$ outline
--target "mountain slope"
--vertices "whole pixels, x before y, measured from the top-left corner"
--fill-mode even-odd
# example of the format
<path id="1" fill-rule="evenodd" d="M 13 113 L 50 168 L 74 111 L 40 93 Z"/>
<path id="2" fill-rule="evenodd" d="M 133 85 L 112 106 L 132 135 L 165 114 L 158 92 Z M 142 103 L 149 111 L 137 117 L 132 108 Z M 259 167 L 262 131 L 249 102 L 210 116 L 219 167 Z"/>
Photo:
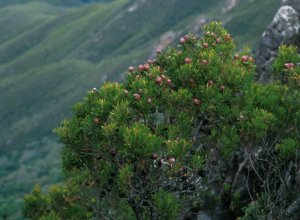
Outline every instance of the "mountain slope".
<path id="1" fill-rule="evenodd" d="M 53 5 L 60 6 L 78 6 L 87 3 L 110 2 L 115 1 L 113 0 L 39 0 L 39 2 L 45 2 Z M 4 7 L 10 5 L 25 4 L 30 3 L 38 0 L 1 0 L 0 3 L 0 7 Z"/>
<path id="2" fill-rule="evenodd" d="M 140 64 L 151 55 L 162 35 L 170 31 L 174 33 L 176 42 L 180 33 L 187 32 L 200 15 L 210 19 L 216 18 L 225 21 L 226 25 L 241 43 L 248 38 L 254 44 L 261 31 L 271 21 L 273 12 L 277 6 L 277 0 L 268 0 L 264 3 L 258 0 L 254 1 L 242 1 L 234 8 L 226 13 L 221 13 L 224 6 L 224 1 L 216 0 L 204 1 L 192 0 L 188 2 L 177 0 L 168 0 L 164 1 L 156 0 L 149 1 L 137 0 L 119 0 L 108 3 L 86 4 L 79 7 L 64 7 L 53 5 L 53 1 L 35 1 L 24 4 L 17 4 L 4 7 L 0 7 L 0 94 L 0 164 L 2 168 L 0 172 L 0 182 L 4 185 L 0 189 L 0 213 L 13 213 L 21 203 L 23 194 L 31 188 L 34 182 L 44 185 L 59 180 L 59 146 L 52 131 L 62 119 L 69 116 L 71 112 L 70 106 L 82 98 L 88 89 L 100 86 L 103 81 L 122 80 L 127 66 Z M 269 6 L 267 16 L 262 17 L 256 16 L 267 11 L 260 6 Z M 62 2 L 66 6 L 67 0 Z M 245 19 L 244 23 L 238 22 Z M 245 29 L 250 35 L 245 34 Z"/>
<path id="3" fill-rule="evenodd" d="M 247 45 L 256 47 L 259 37 L 264 31 L 276 13 L 280 5 L 280 1 L 268 0 L 262 1 L 242 1 L 234 8 L 230 11 L 230 15 L 226 17 L 225 27 L 231 32 L 235 39 L 239 43 L 246 43 Z"/>

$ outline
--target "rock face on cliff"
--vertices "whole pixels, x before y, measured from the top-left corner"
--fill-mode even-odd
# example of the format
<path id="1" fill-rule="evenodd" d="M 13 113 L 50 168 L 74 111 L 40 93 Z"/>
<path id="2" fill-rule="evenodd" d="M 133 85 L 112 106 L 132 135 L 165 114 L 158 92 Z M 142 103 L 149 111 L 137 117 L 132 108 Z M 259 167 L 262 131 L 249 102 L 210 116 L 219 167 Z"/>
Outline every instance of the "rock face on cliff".
<path id="1" fill-rule="evenodd" d="M 256 58 L 258 67 L 258 72 L 257 79 L 259 82 L 266 83 L 271 80 L 270 70 L 271 72 L 271 64 L 275 57 L 276 57 L 279 45 L 284 44 L 288 44 L 300 45 L 300 4 L 299 0 L 283 0 L 282 5 L 275 16 L 273 20 L 265 32 L 264 32 L 256 54 Z"/>
<path id="2" fill-rule="evenodd" d="M 286 5 L 288 5 L 292 7 L 299 13 L 300 11 L 300 1 L 298 0 L 282 0 L 281 3 L 283 6 Z"/>

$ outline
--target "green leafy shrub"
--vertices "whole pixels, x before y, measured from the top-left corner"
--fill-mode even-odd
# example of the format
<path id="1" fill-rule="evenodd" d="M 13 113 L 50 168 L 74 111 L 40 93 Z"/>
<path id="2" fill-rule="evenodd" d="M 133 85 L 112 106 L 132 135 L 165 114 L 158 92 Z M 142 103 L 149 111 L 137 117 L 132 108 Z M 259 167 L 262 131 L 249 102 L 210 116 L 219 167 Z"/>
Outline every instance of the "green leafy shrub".
<path id="1" fill-rule="evenodd" d="M 155 207 L 157 207 L 159 213 L 162 219 L 170 220 L 175 219 L 179 218 L 178 217 L 180 206 L 180 201 L 172 194 L 161 190 L 159 191 L 153 195 L 153 198 Z"/>
<path id="2" fill-rule="evenodd" d="M 299 67 L 286 68 L 285 62 L 299 62 L 298 57 L 293 47 L 281 47 L 278 58 L 274 64 L 274 76 L 280 80 L 267 85 L 258 84 L 253 81 L 255 70 L 254 60 L 247 51 L 237 52 L 232 38 L 219 23 L 214 22 L 204 27 L 204 37 L 198 37 L 191 34 L 182 37 L 177 48 L 171 48 L 163 52 L 157 50 L 157 60 L 150 60 L 137 68 L 130 67 L 127 78 L 124 83 L 105 83 L 99 90 L 94 89 L 88 93 L 85 99 L 74 106 L 74 117 L 63 122 L 56 131 L 64 145 L 62 158 L 66 184 L 56 192 L 52 190 L 47 194 L 29 195 L 25 200 L 26 204 L 24 214 L 34 219 L 52 214 L 63 218 L 152 219 L 175 219 L 203 212 L 211 213 L 212 217 L 223 213 L 223 218 L 236 218 L 244 215 L 244 211 L 248 204 L 261 197 L 261 192 L 267 193 L 270 205 L 264 208 L 264 214 L 273 213 L 280 209 L 283 214 L 299 191 L 292 184 L 290 194 L 285 186 L 287 180 L 278 180 L 276 176 L 286 176 L 287 164 L 292 162 L 296 168 L 296 150 L 300 143 L 299 130 L 300 103 L 298 82 Z M 248 208 L 245 213 L 251 213 Z"/>
<path id="3" fill-rule="evenodd" d="M 63 219 L 59 217 L 55 212 L 51 211 L 48 215 L 41 217 L 40 220 L 60 220 Z"/>
<path id="4" fill-rule="evenodd" d="M 265 219 L 266 216 L 265 215 L 261 205 L 258 201 L 252 201 L 246 208 L 245 206 L 244 212 L 245 210 L 245 215 L 241 218 L 238 219 L 242 220 L 261 220 Z"/>
<path id="5" fill-rule="evenodd" d="M 284 159 L 288 159 L 296 156 L 300 152 L 296 152 L 299 150 L 300 146 L 298 142 L 292 139 L 288 138 L 282 140 L 282 143 L 276 145 L 276 148 L 279 152 L 279 158 Z"/>

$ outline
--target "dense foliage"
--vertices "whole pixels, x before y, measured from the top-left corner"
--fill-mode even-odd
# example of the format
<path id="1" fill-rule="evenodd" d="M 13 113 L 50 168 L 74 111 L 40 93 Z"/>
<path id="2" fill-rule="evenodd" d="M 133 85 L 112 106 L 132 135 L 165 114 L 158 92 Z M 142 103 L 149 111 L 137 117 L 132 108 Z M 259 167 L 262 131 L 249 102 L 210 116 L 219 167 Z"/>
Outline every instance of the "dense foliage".
<path id="1" fill-rule="evenodd" d="M 239 1 L 235 8 L 225 13 L 221 13 L 228 3 L 222 0 L 201 1 L 197 0 L 184 1 L 180 0 L 142 0 L 103 0 L 87 1 L 93 4 L 78 4 L 82 0 L 0 0 L 0 7 L 0 155 L 0 215 L 9 219 L 21 219 L 21 209 L 24 194 L 30 191 L 35 182 L 45 187 L 61 180 L 60 163 L 60 157 L 61 145 L 57 143 L 57 138 L 52 131 L 63 119 L 71 116 L 71 107 L 85 96 L 87 88 L 102 84 L 104 80 L 111 81 L 123 81 L 124 71 L 128 65 L 135 65 L 145 60 L 153 51 L 157 44 L 165 33 L 173 35 L 175 40 L 180 33 L 193 29 L 203 18 L 208 19 L 226 20 L 226 26 L 232 33 L 239 44 L 246 42 L 250 45 L 254 45 L 258 42 L 260 35 L 271 20 L 279 6 L 279 0 L 251 0 Z"/>
<path id="2" fill-rule="evenodd" d="M 230 35 L 219 23 L 214 22 L 204 28 L 204 37 L 198 37 L 191 34 L 182 37 L 177 48 L 171 48 L 163 52 L 157 50 L 157 58 L 135 68 L 129 67 L 128 76 L 124 83 L 106 83 L 99 89 L 92 89 L 83 101 L 74 106 L 74 117 L 65 121 L 56 131 L 64 144 L 63 155 L 64 185 L 53 186 L 46 195 L 37 187 L 25 199 L 24 216 L 34 219 L 86 219 L 96 217 L 102 219 L 183 219 L 194 218 L 198 215 L 210 215 L 216 218 L 227 219 L 256 219 L 270 217 L 292 217 L 298 213 L 300 205 L 294 205 L 299 199 L 299 182 L 294 175 L 299 170 L 300 124 L 300 68 L 296 65 L 300 60 L 296 48 L 281 46 L 278 58 L 274 63 L 274 82 L 267 85 L 258 84 L 253 81 L 255 70 L 254 61 L 246 49 L 238 52 Z"/>

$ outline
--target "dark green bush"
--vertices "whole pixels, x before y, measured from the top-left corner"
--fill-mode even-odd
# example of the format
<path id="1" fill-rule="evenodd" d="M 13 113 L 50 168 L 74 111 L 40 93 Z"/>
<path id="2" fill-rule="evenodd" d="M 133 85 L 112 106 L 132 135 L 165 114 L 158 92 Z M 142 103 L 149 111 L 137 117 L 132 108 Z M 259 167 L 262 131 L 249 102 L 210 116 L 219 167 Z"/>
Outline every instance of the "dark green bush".
<path id="1" fill-rule="evenodd" d="M 75 105 L 73 118 L 65 121 L 56 131 L 64 145 L 63 156 L 63 166 L 66 184 L 47 194 L 34 193 L 25 198 L 26 205 L 24 211 L 25 216 L 34 219 L 44 216 L 53 216 L 64 219 L 85 219 L 94 217 L 106 219 L 179 219 L 189 216 L 195 216 L 201 211 L 220 218 L 229 219 L 257 214 L 264 215 L 290 215 L 287 211 L 289 206 L 300 193 L 295 182 L 289 186 L 286 172 L 295 172 L 299 158 L 300 132 L 300 68 L 295 66 L 300 60 L 295 47 L 281 47 L 278 58 L 274 63 L 274 82 L 267 85 L 258 84 L 253 81 L 255 70 L 254 60 L 247 51 L 237 52 L 233 40 L 219 23 L 214 22 L 204 28 L 204 36 L 200 38 L 191 34 L 183 37 L 179 46 L 162 52 L 158 51 L 157 59 L 135 68 L 130 68 L 128 76 L 124 83 L 106 83 L 98 90 L 93 89 L 82 102 Z M 263 212 L 254 212 L 258 200 L 263 207 Z M 294 65 L 290 67 L 286 63 Z"/>

